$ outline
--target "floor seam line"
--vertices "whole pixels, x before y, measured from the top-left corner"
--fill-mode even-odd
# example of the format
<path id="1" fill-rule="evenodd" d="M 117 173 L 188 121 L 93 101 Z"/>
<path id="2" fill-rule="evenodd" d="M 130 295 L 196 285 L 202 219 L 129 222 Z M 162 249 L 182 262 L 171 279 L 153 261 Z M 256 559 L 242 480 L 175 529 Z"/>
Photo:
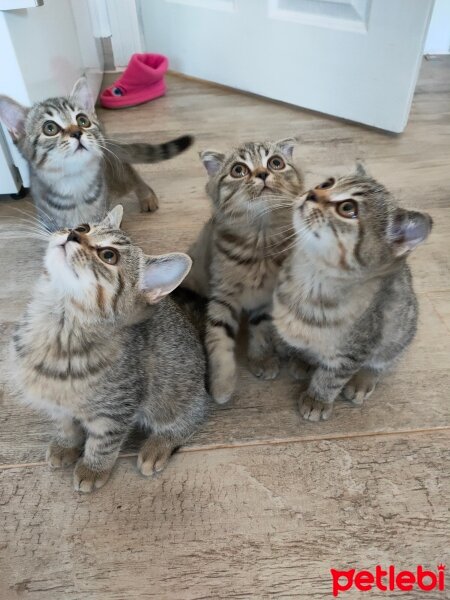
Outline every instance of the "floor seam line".
<path id="1" fill-rule="evenodd" d="M 305 443 L 349 440 L 353 439 L 389 437 L 411 435 L 418 435 L 437 433 L 450 432 L 450 426 L 443 426 L 443 427 L 428 429 L 429 428 L 417 429 L 401 430 L 390 432 L 376 432 L 344 435 L 340 434 L 318 437 L 288 438 L 277 440 L 263 440 L 252 442 L 247 442 L 236 444 L 217 444 L 212 446 L 192 447 L 183 448 L 178 452 L 185 454 L 200 452 L 222 450 L 231 450 L 243 448 L 250 448 L 262 446 L 275 446 L 294 443 Z M 37 462 L 10 464 L 0 465 L 0 471 L 13 469 L 39 467 L 47 465 L 46 461 L 35 461 Z M 136 457 L 139 452 L 135 452 L 121 453 L 118 458 L 119 459 Z"/>

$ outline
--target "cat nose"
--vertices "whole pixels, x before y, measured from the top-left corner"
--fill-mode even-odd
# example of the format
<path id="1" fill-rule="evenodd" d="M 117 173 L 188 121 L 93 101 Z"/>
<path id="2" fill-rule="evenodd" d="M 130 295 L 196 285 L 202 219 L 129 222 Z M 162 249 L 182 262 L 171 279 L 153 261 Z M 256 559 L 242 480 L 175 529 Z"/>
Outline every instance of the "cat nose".
<path id="1" fill-rule="evenodd" d="M 265 182 L 269 174 L 269 173 L 264 171 L 256 174 L 256 178 L 257 177 L 261 179 Z"/>
<path id="2" fill-rule="evenodd" d="M 70 137 L 73 137 L 79 140 L 81 138 L 82 132 L 81 130 L 75 130 L 70 133 Z"/>
<path id="3" fill-rule="evenodd" d="M 314 191 L 310 191 L 307 195 L 306 199 L 312 201 L 317 201 L 317 196 L 315 192 Z"/>
<path id="4" fill-rule="evenodd" d="M 67 238 L 67 242 L 72 241 L 77 243 L 81 243 L 81 238 L 79 234 L 79 233 L 74 230 L 71 230 Z"/>

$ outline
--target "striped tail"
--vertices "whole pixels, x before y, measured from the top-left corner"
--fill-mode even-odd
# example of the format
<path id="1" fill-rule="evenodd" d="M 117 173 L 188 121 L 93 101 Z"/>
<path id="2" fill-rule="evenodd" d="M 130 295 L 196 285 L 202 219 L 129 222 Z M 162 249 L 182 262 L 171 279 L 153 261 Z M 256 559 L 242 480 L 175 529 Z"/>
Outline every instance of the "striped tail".
<path id="1" fill-rule="evenodd" d="M 143 163 L 155 163 L 170 159 L 180 154 L 193 144 L 194 138 L 188 134 L 162 144 L 155 145 L 143 143 L 117 143 L 105 142 L 106 147 L 119 159 L 130 164 Z"/>

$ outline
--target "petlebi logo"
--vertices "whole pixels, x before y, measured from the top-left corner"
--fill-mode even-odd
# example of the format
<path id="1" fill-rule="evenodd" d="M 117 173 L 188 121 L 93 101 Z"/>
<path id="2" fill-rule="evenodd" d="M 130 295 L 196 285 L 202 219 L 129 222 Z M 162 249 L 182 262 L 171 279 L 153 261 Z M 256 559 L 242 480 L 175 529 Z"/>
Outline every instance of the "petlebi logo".
<path id="1" fill-rule="evenodd" d="M 413 571 L 407 570 L 397 570 L 397 566 L 391 565 L 384 570 L 379 564 L 373 570 L 363 570 L 357 571 L 356 569 L 342 570 L 330 569 L 332 580 L 332 592 L 334 597 L 339 596 L 345 592 L 354 588 L 360 591 L 367 592 L 376 589 L 384 592 L 420 590 L 424 592 L 438 591 L 442 593 L 445 589 L 445 565 L 439 564 L 436 571 L 424 569 L 422 565 L 418 565 Z"/>

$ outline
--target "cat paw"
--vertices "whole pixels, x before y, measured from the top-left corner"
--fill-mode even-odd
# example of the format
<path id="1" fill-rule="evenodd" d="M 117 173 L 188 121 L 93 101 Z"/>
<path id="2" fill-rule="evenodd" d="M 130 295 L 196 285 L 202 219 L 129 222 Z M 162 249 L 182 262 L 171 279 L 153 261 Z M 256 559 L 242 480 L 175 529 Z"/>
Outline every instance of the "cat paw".
<path id="1" fill-rule="evenodd" d="M 228 403 L 231 399 L 234 392 L 234 382 L 226 381 L 217 381 L 217 380 L 211 383 L 211 394 L 215 402 L 220 405 Z"/>
<path id="2" fill-rule="evenodd" d="M 298 403 L 300 415 L 306 420 L 313 422 L 317 422 L 321 420 L 327 420 L 331 416 L 333 409 L 333 403 L 327 404 L 310 396 L 308 392 L 304 392 L 301 396 Z"/>
<path id="3" fill-rule="evenodd" d="M 141 212 L 153 212 L 157 210 L 159 206 L 158 198 L 152 190 L 145 198 L 139 200 L 140 204 Z"/>
<path id="4" fill-rule="evenodd" d="M 249 357 L 248 365 L 251 372 L 258 378 L 265 380 L 270 380 L 274 379 L 278 376 L 280 369 L 280 363 L 278 357 L 274 356 L 263 357 L 255 358 Z"/>
<path id="5" fill-rule="evenodd" d="M 60 445 L 56 442 L 51 442 L 47 450 L 46 457 L 47 462 L 51 468 L 63 468 L 76 462 L 81 454 L 82 450 L 78 447 L 65 447 Z"/>
<path id="6" fill-rule="evenodd" d="M 300 359 L 291 357 L 288 364 L 288 372 L 292 378 L 299 381 L 304 380 L 308 378 L 310 374 L 310 366 L 308 365 Z"/>
<path id="7" fill-rule="evenodd" d="M 219 368 L 210 370 L 210 381 L 209 386 L 211 395 L 217 404 L 224 404 L 229 402 L 234 392 L 237 378 L 235 365 L 229 361 L 229 364 L 224 364 Z"/>
<path id="8" fill-rule="evenodd" d="M 174 450 L 174 446 L 165 440 L 162 440 L 155 437 L 147 440 L 141 448 L 137 461 L 137 467 L 141 474 L 147 477 L 158 474 L 160 472 L 165 468 Z"/>
<path id="9" fill-rule="evenodd" d="M 369 398 L 375 389 L 378 377 L 373 373 L 364 371 L 360 371 L 353 376 L 351 380 L 347 383 L 342 392 L 343 397 L 347 400 L 351 402 L 356 406 L 361 406 L 367 398 Z"/>
<path id="10" fill-rule="evenodd" d="M 90 493 L 96 489 L 101 488 L 106 483 L 110 476 L 112 470 L 102 471 L 94 471 L 83 462 L 83 458 L 77 462 L 74 472 L 74 490 L 84 493 Z"/>

